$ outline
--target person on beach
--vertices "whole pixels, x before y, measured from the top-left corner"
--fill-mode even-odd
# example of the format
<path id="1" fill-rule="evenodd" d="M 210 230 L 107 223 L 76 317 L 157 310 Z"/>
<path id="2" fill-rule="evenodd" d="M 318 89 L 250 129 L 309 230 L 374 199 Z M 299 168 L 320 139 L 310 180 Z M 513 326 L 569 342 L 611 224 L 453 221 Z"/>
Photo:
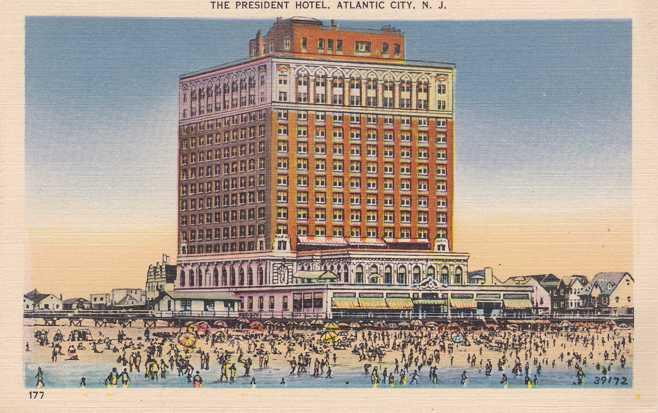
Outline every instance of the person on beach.
<path id="1" fill-rule="evenodd" d="M 111 371 L 104 381 L 105 386 L 110 386 L 115 387 L 118 383 L 119 379 L 119 375 L 116 367 L 113 367 Z"/>
<path id="2" fill-rule="evenodd" d="M 35 375 L 36 381 L 35 387 L 37 388 L 41 388 L 45 387 L 44 376 L 44 374 L 41 368 L 42 367 L 38 367 L 36 377 Z"/>
<path id="3" fill-rule="evenodd" d="M 124 387 L 128 387 L 128 386 L 130 382 L 130 377 L 128 373 L 126 368 L 125 367 L 119 376 L 121 382 L 123 386 Z"/>
<path id="4" fill-rule="evenodd" d="M 199 388 L 202 386 L 203 380 L 198 370 L 196 372 L 192 380 L 193 387 L 195 388 Z"/>

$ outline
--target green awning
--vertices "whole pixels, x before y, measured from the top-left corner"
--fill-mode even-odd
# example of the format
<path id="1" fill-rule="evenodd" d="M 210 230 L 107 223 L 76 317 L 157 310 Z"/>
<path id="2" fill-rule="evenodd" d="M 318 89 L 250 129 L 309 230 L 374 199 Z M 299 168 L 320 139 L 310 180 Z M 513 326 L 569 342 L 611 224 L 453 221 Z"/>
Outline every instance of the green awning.
<path id="1" fill-rule="evenodd" d="M 445 299 L 416 299 L 412 302 L 416 305 L 447 305 L 447 300 Z"/>
<path id="2" fill-rule="evenodd" d="M 504 299 L 503 301 L 505 309 L 530 309 L 532 308 L 532 304 L 530 300 L 528 299 Z"/>
<path id="3" fill-rule="evenodd" d="M 394 297 L 386 298 L 386 302 L 387 306 L 391 309 L 398 310 L 409 310 L 413 309 L 413 303 L 410 298 Z"/>
<path id="4" fill-rule="evenodd" d="M 348 309 L 359 309 L 359 303 L 356 297 L 333 297 L 332 302 L 332 308 L 335 309 L 347 310 Z"/>
<path id="5" fill-rule="evenodd" d="M 475 300 L 471 298 L 472 299 L 460 298 L 451 298 L 450 301 L 450 305 L 452 308 L 459 309 L 476 309 L 477 307 Z"/>
<path id="6" fill-rule="evenodd" d="M 358 300 L 360 309 L 373 310 L 384 310 L 389 309 L 383 297 L 359 297 Z"/>

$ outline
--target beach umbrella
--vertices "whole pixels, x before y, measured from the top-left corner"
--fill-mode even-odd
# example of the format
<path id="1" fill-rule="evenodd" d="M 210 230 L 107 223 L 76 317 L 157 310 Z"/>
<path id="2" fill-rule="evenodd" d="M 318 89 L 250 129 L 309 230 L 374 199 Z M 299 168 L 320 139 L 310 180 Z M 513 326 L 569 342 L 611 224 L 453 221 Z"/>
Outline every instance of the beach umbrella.
<path id="1" fill-rule="evenodd" d="M 422 327 L 422 321 L 418 319 L 415 319 L 410 322 L 410 324 L 411 326 L 417 328 Z"/>
<path id="2" fill-rule="evenodd" d="M 275 321 L 271 319 L 267 319 L 263 324 L 267 326 L 272 326 L 276 325 L 276 322 Z"/>
<path id="3" fill-rule="evenodd" d="M 259 321 L 251 321 L 253 322 L 249 323 L 249 328 L 255 330 L 264 330 L 264 324 Z"/>
<path id="4" fill-rule="evenodd" d="M 311 322 L 312 327 L 313 326 L 321 326 L 323 325 L 323 321 L 318 319 L 316 319 Z"/>
<path id="5" fill-rule="evenodd" d="M 213 322 L 213 326 L 217 328 L 226 328 L 228 327 L 226 322 L 222 320 L 217 320 Z"/>
<path id="6" fill-rule="evenodd" d="M 425 323 L 426 328 L 427 327 L 431 327 L 433 328 L 438 327 L 438 324 L 435 322 L 433 321 L 429 321 Z"/>
<path id="7" fill-rule="evenodd" d="M 342 329 L 348 329 L 350 328 L 350 324 L 349 323 L 341 322 L 339 323 L 338 324 L 339 328 Z"/>
<path id="8" fill-rule="evenodd" d="M 339 329 L 339 325 L 334 322 L 330 322 L 326 324 L 325 323 L 324 328 L 329 331 L 334 331 Z"/>
<path id="9" fill-rule="evenodd" d="M 350 328 L 356 329 L 361 328 L 361 324 L 357 322 L 351 322 L 349 325 Z"/>
<path id="10" fill-rule="evenodd" d="M 236 323 L 247 325 L 250 323 L 250 320 L 245 318 L 240 318 L 236 320 L 238 322 Z"/>
<path id="11" fill-rule="evenodd" d="M 321 340 L 326 344 L 334 344 L 339 341 L 339 336 L 334 332 L 330 331 L 325 333 L 321 336 Z"/>
<path id="12" fill-rule="evenodd" d="M 188 324 L 186 328 L 186 332 L 193 334 L 196 334 L 198 328 L 197 325 L 193 324 Z"/>
<path id="13" fill-rule="evenodd" d="M 307 321 L 303 321 L 298 324 L 300 327 L 304 327 L 307 328 L 311 326 L 311 324 Z"/>
<path id="14" fill-rule="evenodd" d="M 398 324 L 395 322 L 388 322 L 387 325 L 387 327 L 393 329 L 398 327 Z"/>
<path id="15" fill-rule="evenodd" d="M 410 323 L 405 321 L 401 321 L 403 322 L 398 323 L 398 326 L 401 328 L 408 328 L 410 327 Z"/>
<path id="16" fill-rule="evenodd" d="M 209 331 L 210 327 L 208 323 L 204 321 L 201 321 L 196 324 L 195 325 L 197 329 L 197 335 L 201 337 L 205 336 Z"/>
<path id="17" fill-rule="evenodd" d="M 197 340 L 195 335 L 191 333 L 187 332 L 189 333 L 184 333 L 179 336 L 178 339 L 178 343 L 184 347 L 186 348 L 190 348 L 194 346 Z"/>

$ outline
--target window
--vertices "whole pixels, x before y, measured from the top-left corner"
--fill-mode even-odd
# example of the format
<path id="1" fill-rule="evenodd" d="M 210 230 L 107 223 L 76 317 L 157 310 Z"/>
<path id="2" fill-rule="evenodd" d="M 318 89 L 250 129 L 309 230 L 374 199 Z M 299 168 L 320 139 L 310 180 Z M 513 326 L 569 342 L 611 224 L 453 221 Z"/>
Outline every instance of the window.
<path id="1" fill-rule="evenodd" d="M 365 41 L 357 41 L 356 44 L 355 49 L 357 53 L 370 53 L 371 51 L 371 42 Z"/>
<path id="2" fill-rule="evenodd" d="M 302 51 L 307 51 L 307 38 L 305 37 L 304 36 L 301 40 L 301 47 Z"/>

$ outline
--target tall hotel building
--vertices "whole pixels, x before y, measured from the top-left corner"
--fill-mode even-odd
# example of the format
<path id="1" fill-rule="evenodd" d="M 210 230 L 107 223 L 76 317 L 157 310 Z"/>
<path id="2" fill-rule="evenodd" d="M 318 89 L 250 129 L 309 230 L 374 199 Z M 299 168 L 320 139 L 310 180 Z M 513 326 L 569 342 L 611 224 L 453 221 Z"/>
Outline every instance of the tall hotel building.
<path id="1" fill-rule="evenodd" d="M 266 35 L 259 33 L 249 41 L 249 58 L 181 76 L 179 81 L 178 236 L 178 264 L 177 291 L 230 292 L 241 298 L 240 309 L 245 312 L 291 312 L 330 313 L 356 311 L 411 311 L 425 304 L 432 311 L 443 311 L 451 292 L 468 301 L 471 283 L 482 284 L 485 277 L 467 278 L 468 254 L 454 252 L 453 235 L 455 65 L 447 63 L 419 62 L 405 59 L 405 34 L 388 25 L 378 30 L 340 28 L 332 21 L 330 26 L 312 18 L 277 19 Z M 473 304 L 461 302 L 465 309 Z"/>

